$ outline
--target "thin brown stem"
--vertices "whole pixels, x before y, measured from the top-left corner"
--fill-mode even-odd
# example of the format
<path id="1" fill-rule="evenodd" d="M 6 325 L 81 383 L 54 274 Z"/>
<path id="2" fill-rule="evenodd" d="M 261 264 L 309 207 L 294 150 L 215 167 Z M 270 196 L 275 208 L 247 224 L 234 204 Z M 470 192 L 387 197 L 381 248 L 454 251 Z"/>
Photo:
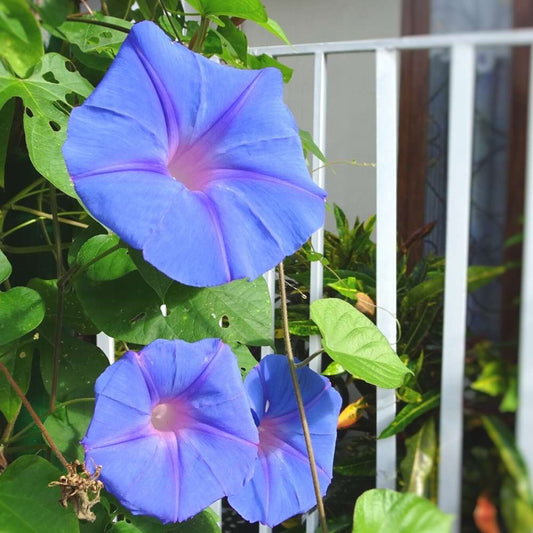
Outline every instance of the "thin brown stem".
<path id="1" fill-rule="evenodd" d="M 315 352 L 309 356 L 305 359 L 295 365 L 297 369 L 298 368 L 301 368 L 308 365 L 311 361 L 320 355 L 324 353 L 325 349 L 320 349 Z"/>
<path id="2" fill-rule="evenodd" d="M 295 393 L 305 441 L 317 504 L 317 506 L 322 533 L 328 533 L 325 511 L 321 493 L 316 464 L 310 433 L 301 391 L 298 380 L 296 365 L 292 350 L 289 329 L 284 269 L 283 262 L 278 265 L 279 271 L 279 277 L 282 319 L 284 338 L 291 377 Z"/>
<path id="3" fill-rule="evenodd" d="M 7 380 L 28 411 L 34 422 L 38 427 L 47 443 L 62 465 L 66 468 L 69 464 L 63 455 L 57 447 L 53 440 L 38 416 L 22 391 L 5 366 L 0 360 L 0 370 L 5 376 Z"/>

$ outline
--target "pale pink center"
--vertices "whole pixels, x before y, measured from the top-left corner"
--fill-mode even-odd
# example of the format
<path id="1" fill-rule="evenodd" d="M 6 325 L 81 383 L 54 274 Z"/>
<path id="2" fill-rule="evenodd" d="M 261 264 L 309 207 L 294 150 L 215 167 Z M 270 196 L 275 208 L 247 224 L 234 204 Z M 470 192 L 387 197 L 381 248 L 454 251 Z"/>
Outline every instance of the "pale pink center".
<path id="1" fill-rule="evenodd" d="M 170 158 L 167 164 L 167 168 L 170 175 L 177 181 L 181 182 L 190 190 L 203 190 L 210 180 L 212 167 L 211 167 L 208 149 L 198 144 L 197 144 L 182 150 L 178 149 L 174 155 Z"/>
<path id="2" fill-rule="evenodd" d="M 152 410 L 151 421 L 152 425 L 156 430 L 164 432 L 175 432 L 185 427 L 190 419 L 186 409 L 178 403 L 174 402 L 162 403 L 156 405 Z"/>

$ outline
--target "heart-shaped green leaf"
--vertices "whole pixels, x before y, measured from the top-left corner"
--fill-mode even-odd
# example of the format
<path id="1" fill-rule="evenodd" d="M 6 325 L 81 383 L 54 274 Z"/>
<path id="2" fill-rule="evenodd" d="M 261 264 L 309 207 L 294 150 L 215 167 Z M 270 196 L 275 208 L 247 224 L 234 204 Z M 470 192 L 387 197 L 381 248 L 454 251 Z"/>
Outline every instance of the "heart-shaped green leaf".
<path id="1" fill-rule="evenodd" d="M 401 493 L 386 489 L 372 489 L 364 493 L 357 500 L 354 512 L 354 519 L 352 533 L 449 533 L 453 518 L 439 510 L 437 506 L 424 498 L 408 493 Z"/>
<path id="2" fill-rule="evenodd" d="M 396 388 L 402 385 L 405 376 L 411 372 L 401 361 L 386 339 L 374 324 L 360 312 L 347 302 L 339 299 L 330 298 L 315 301 L 311 306 L 311 318 L 318 326 L 322 335 L 322 345 L 331 358 L 342 366 L 353 375 L 370 383 L 383 388 Z"/>

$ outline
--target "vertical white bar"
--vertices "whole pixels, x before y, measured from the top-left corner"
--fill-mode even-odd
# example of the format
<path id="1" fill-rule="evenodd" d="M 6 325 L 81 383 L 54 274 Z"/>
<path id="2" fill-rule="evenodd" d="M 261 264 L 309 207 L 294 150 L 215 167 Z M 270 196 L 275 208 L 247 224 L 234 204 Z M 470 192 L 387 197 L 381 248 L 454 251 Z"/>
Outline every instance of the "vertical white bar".
<path id="1" fill-rule="evenodd" d="M 326 117 L 327 95 L 327 79 L 326 56 L 323 52 L 315 52 L 314 57 L 314 89 L 313 112 L 313 140 L 321 151 L 325 154 L 326 142 Z M 323 297 L 323 264 L 314 260 L 311 264 L 310 283 L 310 304 Z M 325 169 L 323 163 L 313 155 L 312 168 L 319 168 L 313 174 L 313 179 L 320 187 L 325 188 Z M 313 250 L 323 255 L 324 247 L 324 228 L 322 227 L 312 235 L 311 240 Z M 315 511 L 306 515 L 306 533 L 315 533 L 319 522 L 318 515 Z M 320 336 L 314 335 L 309 337 L 309 355 L 321 349 L 321 343 Z M 310 361 L 310 368 L 321 373 L 321 356 Z"/>
<path id="2" fill-rule="evenodd" d="M 272 325 L 271 332 L 271 338 L 274 339 L 275 300 L 275 287 L 276 273 L 275 269 L 271 269 L 263 275 L 263 276 L 267 283 L 268 291 L 270 296 L 271 302 Z M 261 349 L 261 358 L 266 356 L 274 352 L 270 346 L 262 346 Z M 271 528 L 263 524 L 259 524 L 258 529 L 258 533 L 270 533 L 272 532 Z"/>
<path id="3" fill-rule="evenodd" d="M 219 500 L 210 505 L 210 507 L 214 512 L 217 516 L 217 523 L 220 529 L 222 530 L 222 500 Z"/>
<path id="4" fill-rule="evenodd" d="M 397 162 L 398 140 L 398 51 L 387 49 L 377 49 L 376 54 L 376 184 L 377 188 L 376 223 L 376 270 L 377 325 L 392 346 L 396 346 L 396 294 L 397 290 L 396 267 L 397 241 Z M 396 489 L 396 437 L 377 440 L 376 457 L 376 488 Z M 377 388 L 376 394 L 376 428 L 378 436 L 394 419 L 396 414 L 396 403 L 395 390 Z"/>
<path id="5" fill-rule="evenodd" d="M 458 44 L 453 46 L 451 51 L 447 181 L 446 253 L 442 369 L 440 417 L 440 456 L 438 488 L 438 503 L 442 510 L 455 516 L 454 531 L 458 532 L 460 527 L 463 427 L 463 399 L 467 290 L 467 279 L 469 236 L 474 100 L 475 74 L 475 48 L 468 44 Z"/>
<path id="6" fill-rule="evenodd" d="M 530 48 L 530 65 L 528 95 L 528 120 L 525 186 L 524 229 L 522 271 L 520 315 L 519 351 L 518 372 L 518 394 L 519 398 L 517 414 L 516 429 L 518 447 L 524 458 L 529 471 L 533 491 L 533 448 L 531 444 L 533 436 L 533 415 L 531 410 L 533 405 L 533 278 L 533 138 L 533 49 Z"/>
<path id="7" fill-rule="evenodd" d="M 97 335 L 96 341 L 97 347 L 101 349 L 107 357 L 111 365 L 115 360 L 115 344 L 114 339 L 102 332 Z"/>

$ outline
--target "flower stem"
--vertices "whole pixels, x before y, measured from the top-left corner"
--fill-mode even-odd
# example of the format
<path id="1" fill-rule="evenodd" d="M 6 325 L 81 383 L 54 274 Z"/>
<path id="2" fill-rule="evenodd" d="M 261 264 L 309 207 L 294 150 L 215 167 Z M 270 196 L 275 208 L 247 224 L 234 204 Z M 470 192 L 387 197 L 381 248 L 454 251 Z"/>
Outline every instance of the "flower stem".
<path id="1" fill-rule="evenodd" d="M 5 365 L 0 360 L 0 370 L 4 375 L 16 394 L 21 400 L 35 423 L 53 452 L 61 463 L 65 468 L 68 466 L 68 462 L 58 448 L 31 405 Z"/>
<path id="2" fill-rule="evenodd" d="M 53 373 L 52 378 L 49 409 L 50 413 L 54 413 L 57 391 L 59 367 L 59 362 L 61 351 L 61 338 L 62 324 L 64 305 L 64 284 L 61 280 L 64 270 L 61 245 L 61 237 L 58 213 L 56 193 L 54 185 L 50 185 L 50 201 L 53 219 L 54 238 L 56 261 L 57 285 L 57 295 L 56 318 L 53 351 Z"/>
<path id="3" fill-rule="evenodd" d="M 207 35 L 209 27 L 210 20 L 202 14 L 200 21 L 200 25 L 198 29 L 193 36 L 189 44 L 189 49 L 195 52 L 201 52 L 203 44 Z"/>
<path id="4" fill-rule="evenodd" d="M 305 441 L 317 504 L 317 506 L 322 533 L 328 533 L 325 512 L 318 477 L 315 458 L 304 405 L 297 375 L 297 371 L 290 340 L 285 282 L 284 267 L 282 262 L 278 265 L 279 273 L 279 277 L 281 301 L 281 308 L 284 338 L 291 377 L 295 393 Z"/>
<path id="5" fill-rule="evenodd" d="M 33 214 L 43 219 L 53 220 L 55 215 L 48 213 L 44 212 L 23 206 L 14 205 L 11 209 L 15 211 L 19 211 L 28 213 Z M 74 220 L 64 218 L 60 217 L 57 217 L 58 222 L 64 223 L 70 225 L 85 229 L 89 226 L 87 224 Z"/>

